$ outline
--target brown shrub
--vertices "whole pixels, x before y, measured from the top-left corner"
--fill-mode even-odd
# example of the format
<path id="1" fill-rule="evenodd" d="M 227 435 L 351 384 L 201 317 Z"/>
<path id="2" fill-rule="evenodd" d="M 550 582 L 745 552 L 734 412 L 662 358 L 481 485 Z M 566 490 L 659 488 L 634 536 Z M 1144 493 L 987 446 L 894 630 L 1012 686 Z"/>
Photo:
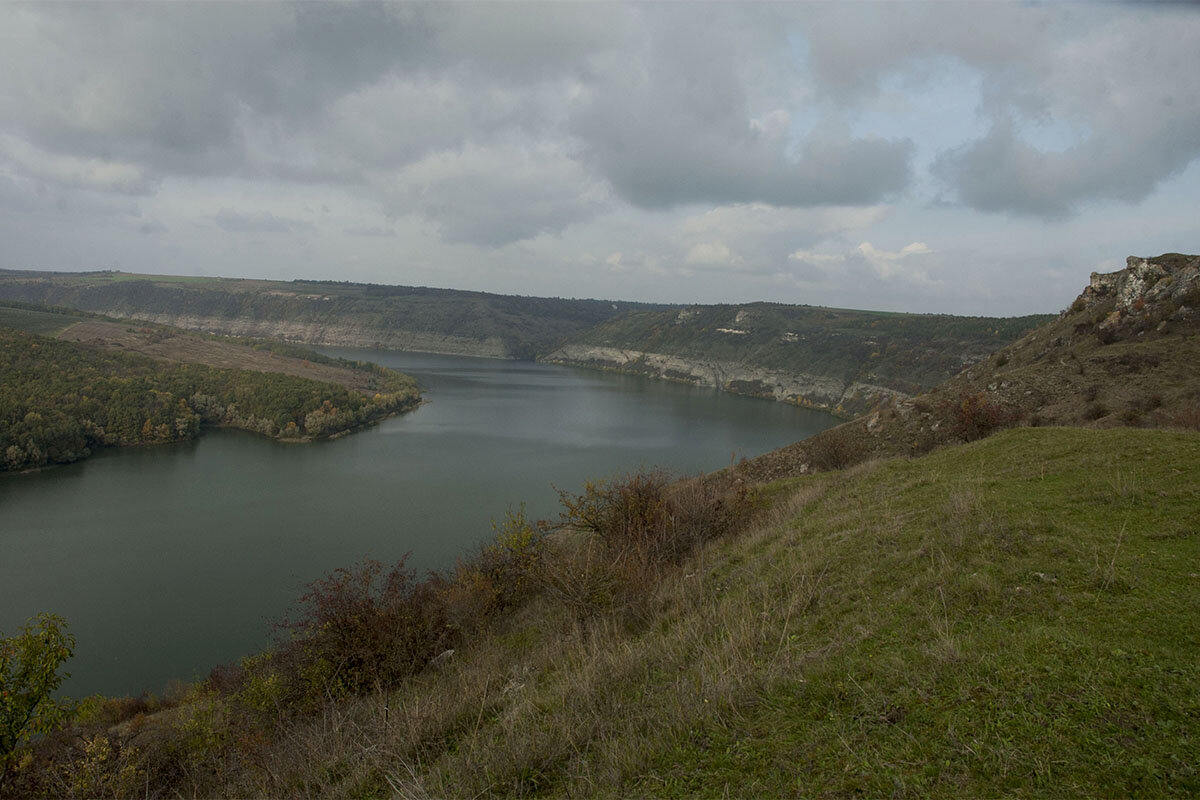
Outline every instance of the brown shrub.
<path id="1" fill-rule="evenodd" d="M 636 473 L 611 480 L 586 483 L 580 495 L 558 490 L 563 508 L 557 547 L 539 570 L 541 587 L 553 598 L 583 617 L 614 607 L 628 608 L 648 596 L 665 570 L 683 560 L 705 542 L 736 531 L 748 521 L 753 506 L 744 485 L 734 478 L 707 477 L 674 483 L 666 472 L 656 470 Z"/>
<path id="2" fill-rule="evenodd" d="M 536 591 L 539 568 L 546 555 L 545 535 L 547 523 L 528 521 L 523 505 L 516 510 L 508 509 L 502 521 L 493 523 L 495 537 L 471 558 L 459 560 L 450 576 L 433 578 L 432 582 L 443 606 L 448 621 L 455 630 L 473 628 L 489 615 L 518 607 Z"/>
<path id="3" fill-rule="evenodd" d="M 867 451 L 860 437 L 852 426 L 843 425 L 813 436 L 804 443 L 812 467 L 823 471 L 844 469 L 866 459 Z"/>
<path id="4" fill-rule="evenodd" d="M 1200 430 L 1200 404 L 1196 404 L 1180 409 L 1172 418 L 1172 424 L 1178 427 L 1196 430 Z"/>
<path id="5" fill-rule="evenodd" d="M 309 584 L 300 601 L 300 618 L 283 624 L 297 637 L 287 654 L 299 662 L 293 672 L 301 679 L 303 692 L 338 697 L 391 687 L 426 664 L 439 651 L 447 636 L 447 628 L 431 583 L 415 581 L 415 572 L 404 567 L 407 556 L 386 570 L 380 561 L 367 559 L 352 568 L 340 568 Z"/>
<path id="6" fill-rule="evenodd" d="M 999 428 L 1011 423 L 1013 415 L 999 404 L 990 401 L 984 392 L 974 393 L 963 391 L 958 399 L 949 405 L 950 430 L 953 435 L 966 441 L 973 441 L 986 437 Z"/>

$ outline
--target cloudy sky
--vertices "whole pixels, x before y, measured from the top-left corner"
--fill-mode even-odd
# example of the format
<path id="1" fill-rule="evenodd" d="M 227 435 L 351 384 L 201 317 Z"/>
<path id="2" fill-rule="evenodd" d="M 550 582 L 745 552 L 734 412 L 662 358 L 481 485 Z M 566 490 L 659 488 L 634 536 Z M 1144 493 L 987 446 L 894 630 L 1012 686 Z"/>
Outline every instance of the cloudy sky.
<path id="1" fill-rule="evenodd" d="M 682 302 L 742 302 L 759 299 L 862 308 L 986 314 L 1053 312 L 1069 304 L 1093 270 L 1115 270 L 1127 256 L 1200 249 L 1200 8 L 1187 4 L 846 3 L 559 4 L 3 3 L 0 7 L 0 267 L 63 270 L 96 269 L 291 279 L 307 277 L 476 289 L 509 293 Z"/>

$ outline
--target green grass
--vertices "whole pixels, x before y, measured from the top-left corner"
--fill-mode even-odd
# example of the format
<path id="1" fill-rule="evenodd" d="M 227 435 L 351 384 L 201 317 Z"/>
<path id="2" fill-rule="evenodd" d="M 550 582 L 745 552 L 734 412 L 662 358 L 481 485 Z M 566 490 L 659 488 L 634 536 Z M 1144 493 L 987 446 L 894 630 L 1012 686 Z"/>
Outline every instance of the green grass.
<path id="1" fill-rule="evenodd" d="M 822 491 L 821 499 L 761 538 L 754 555 L 721 576 L 730 589 L 713 611 L 762 603 L 772 618 L 747 643 L 747 690 L 723 698 L 724 708 L 655 746 L 630 788 L 657 794 L 832 794 L 930 796 L 1194 794 L 1200 787 L 1195 754 L 1200 743 L 1200 636 L 1195 625 L 1200 592 L 1196 566 L 1200 548 L 1200 437 L 1188 434 L 1019 430 L 913 462 L 885 462 L 848 481 L 825 477 L 801 483 L 801 491 Z M 815 601 L 802 591 L 789 594 L 790 575 L 823 575 Z M 723 548 L 733 557 L 750 543 L 740 541 Z"/>
<path id="2" fill-rule="evenodd" d="M 659 588 L 647 623 L 631 628 L 615 621 L 573 626 L 553 608 L 532 607 L 460 651 L 449 670 L 426 673 L 389 697 L 390 717 L 378 698 L 340 709 L 294 735 L 291 754 L 270 762 L 272 774 L 234 783 L 237 792 L 287 792 L 299 787 L 331 795 L 390 785 L 408 796 L 540 795 L 677 796 L 1187 796 L 1200 792 L 1196 755 L 1200 747 L 1200 575 L 1200 435 L 1165 431 L 1021 429 L 915 460 L 895 460 L 773 485 L 774 514 L 752 533 L 711 546 Z"/>
<path id="3" fill-rule="evenodd" d="M 13 328 L 34 334 L 52 336 L 79 322 L 81 318 L 77 316 L 12 307 L 0 306 L 0 327 L 6 327 Z"/>

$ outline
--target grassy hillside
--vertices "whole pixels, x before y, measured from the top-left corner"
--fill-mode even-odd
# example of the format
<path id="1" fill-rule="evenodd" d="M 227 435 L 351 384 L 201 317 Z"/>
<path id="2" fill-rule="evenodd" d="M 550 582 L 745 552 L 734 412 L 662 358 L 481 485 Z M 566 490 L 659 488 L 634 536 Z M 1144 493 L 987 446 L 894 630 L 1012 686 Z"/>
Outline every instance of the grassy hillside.
<path id="1" fill-rule="evenodd" d="M 530 358 L 571 334 L 633 308 L 656 308 L 660 306 L 592 300 L 525 297 L 450 290 L 324 281 L 276 281 L 141 275 L 113 272 L 65 273 L 0 270 L 0 298 L 75 308 L 123 317 L 187 317 L 207 320 L 277 322 L 311 327 L 306 341 L 320 344 L 320 329 L 333 325 L 349 326 L 362 334 L 364 346 L 381 337 L 371 331 L 402 330 L 474 341 L 497 340 L 508 357 Z"/>
<path id="2" fill-rule="evenodd" d="M 1162 431 L 1025 428 L 913 460 L 894 460 L 773 483 L 760 488 L 758 520 L 666 568 L 628 602 L 540 591 L 456 635 L 456 651 L 387 690 L 302 707 L 277 705 L 293 678 L 255 662 L 220 673 L 156 715 L 146 701 L 90 705 L 78 728 L 44 741 L 11 778 L 8 793 L 363 797 L 564 796 L 1193 796 L 1200 791 L 1200 639 L 1193 619 L 1200 597 L 1195 565 L 1200 557 L 1200 434 Z"/>
<path id="3" fill-rule="evenodd" d="M 763 303 L 740 305 L 700 306 L 677 310 L 631 313 L 576 334 L 568 343 L 666 354 L 691 359 L 742 363 L 774 370 L 825 375 L 844 381 L 874 383 L 912 394 L 930 388 L 1051 318 L 1045 315 L 1014 318 L 963 317 L 860 311 Z"/>
<path id="4" fill-rule="evenodd" d="M 1127 269 L 1093 277 L 1092 284 L 1057 318 L 917 398 L 896 401 L 862 417 L 743 465 L 744 476 L 754 480 L 770 479 L 820 469 L 842 467 L 864 458 L 919 454 L 944 445 L 973 440 L 1010 425 L 1062 425 L 1200 428 L 1200 256 L 1166 255 L 1149 259 L 1130 258 Z"/>

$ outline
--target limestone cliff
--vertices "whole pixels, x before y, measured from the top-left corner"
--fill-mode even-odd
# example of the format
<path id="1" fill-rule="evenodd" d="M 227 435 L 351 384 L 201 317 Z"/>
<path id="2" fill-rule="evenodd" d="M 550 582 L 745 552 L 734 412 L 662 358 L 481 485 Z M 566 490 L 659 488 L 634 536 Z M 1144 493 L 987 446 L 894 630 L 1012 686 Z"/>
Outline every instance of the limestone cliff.
<path id="1" fill-rule="evenodd" d="M 475 338 L 450 334 L 383 328 L 349 322 L 333 322 L 329 323 L 245 318 L 209 317 L 184 314 L 134 312 L 128 314 L 132 318 L 169 325 L 180 328 L 237 337 L 273 339 L 310 345 L 392 350 L 505 359 L 513 357 L 500 337 Z"/>
<path id="2" fill-rule="evenodd" d="M 568 344 L 543 357 L 544 362 L 612 370 L 683 382 L 830 411 L 845 416 L 851 416 L 873 406 L 883 399 L 908 397 L 906 393 L 887 387 L 811 372 L 781 370 L 730 361 L 699 359 L 667 354 L 579 344 Z"/>

